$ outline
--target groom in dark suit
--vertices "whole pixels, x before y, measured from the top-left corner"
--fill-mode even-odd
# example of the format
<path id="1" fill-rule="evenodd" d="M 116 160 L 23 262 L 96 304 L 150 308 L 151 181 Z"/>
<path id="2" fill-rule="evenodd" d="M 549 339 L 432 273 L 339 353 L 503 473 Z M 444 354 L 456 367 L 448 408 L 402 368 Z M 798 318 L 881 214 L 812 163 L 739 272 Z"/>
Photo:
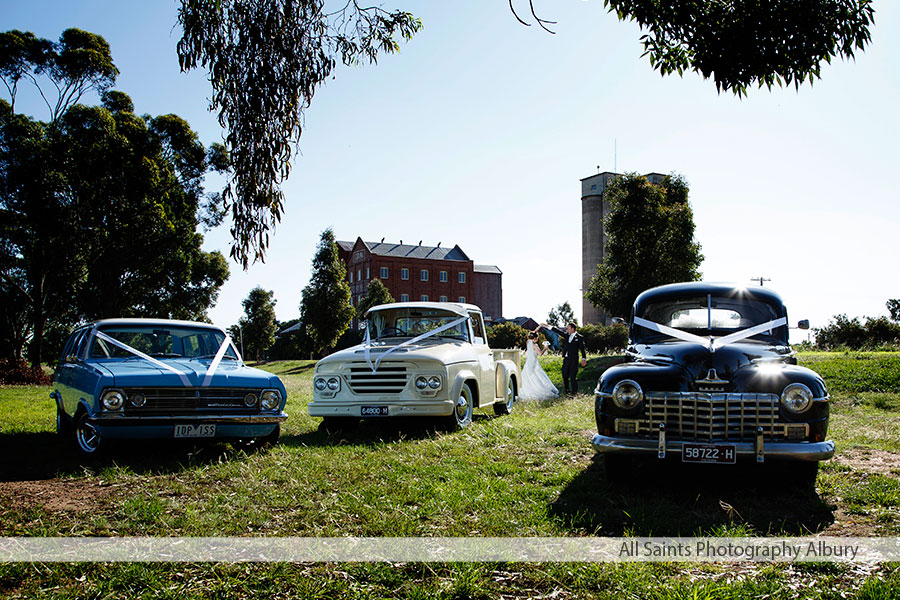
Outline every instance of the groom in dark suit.
<path id="1" fill-rule="evenodd" d="M 581 354 L 580 366 L 586 366 L 586 352 L 583 337 L 576 331 L 576 326 L 573 322 L 569 322 L 566 327 L 566 331 L 543 323 L 542 326 L 555 332 L 560 336 L 559 340 L 563 353 L 562 376 L 566 395 L 578 393 L 577 376 L 579 365 L 578 354 Z"/>

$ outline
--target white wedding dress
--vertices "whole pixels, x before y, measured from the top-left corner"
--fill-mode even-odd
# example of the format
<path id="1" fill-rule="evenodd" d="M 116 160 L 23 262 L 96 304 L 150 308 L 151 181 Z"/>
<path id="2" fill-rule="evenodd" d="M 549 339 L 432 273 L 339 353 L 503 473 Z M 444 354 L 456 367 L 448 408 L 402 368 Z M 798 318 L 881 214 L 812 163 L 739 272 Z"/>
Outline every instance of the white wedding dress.
<path id="1" fill-rule="evenodd" d="M 557 388 L 551 381 L 540 365 L 535 344 L 532 340 L 527 340 L 526 349 L 526 358 L 525 365 L 522 372 L 522 384 L 519 393 L 519 399 L 524 400 L 548 400 L 557 398 L 559 393 Z"/>

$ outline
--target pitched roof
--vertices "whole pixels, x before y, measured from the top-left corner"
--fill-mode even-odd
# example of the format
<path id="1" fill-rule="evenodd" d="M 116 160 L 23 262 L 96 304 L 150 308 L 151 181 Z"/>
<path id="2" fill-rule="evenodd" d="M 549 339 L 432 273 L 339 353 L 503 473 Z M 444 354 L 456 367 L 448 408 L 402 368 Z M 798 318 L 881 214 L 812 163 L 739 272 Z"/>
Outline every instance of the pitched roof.
<path id="1" fill-rule="evenodd" d="M 456 245 L 451 248 L 418 245 L 377 242 L 363 242 L 372 254 L 383 256 L 417 258 L 422 259 L 468 261 L 469 257 Z M 338 241 L 337 243 L 343 248 L 350 250 L 355 246 L 355 242 Z"/>
<path id="2" fill-rule="evenodd" d="M 495 265 L 481 265 L 475 264 L 473 270 L 478 273 L 483 273 L 502 274 L 502 271 Z"/>

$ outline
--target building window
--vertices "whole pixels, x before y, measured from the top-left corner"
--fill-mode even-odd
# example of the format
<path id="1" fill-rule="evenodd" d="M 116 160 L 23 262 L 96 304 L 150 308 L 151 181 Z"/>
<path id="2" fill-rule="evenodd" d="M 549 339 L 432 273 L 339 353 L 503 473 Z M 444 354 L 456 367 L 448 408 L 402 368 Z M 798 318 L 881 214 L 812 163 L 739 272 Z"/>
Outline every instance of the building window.
<path id="1" fill-rule="evenodd" d="M 464 272 L 459 272 L 458 277 L 458 281 L 461 285 L 462 284 L 466 283 L 466 273 Z"/>
<path id="2" fill-rule="evenodd" d="M 439 278 L 440 282 L 447 282 L 448 280 L 448 276 L 447 271 L 440 271 Z"/>
<path id="3" fill-rule="evenodd" d="M 421 295 L 420 297 L 420 301 L 424 302 L 428 302 L 429 298 L 429 296 L 427 295 Z"/>
<path id="4" fill-rule="evenodd" d="M 458 302 L 461 303 L 466 303 L 466 299 L 464 296 L 460 296 L 458 299 Z"/>
<path id="5" fill-rule="evenodd" d="M 358 269 L 357 272 L 357 281 L 360 282 L 362 281 L 361 269 Z"/>
<path id="6" fill-rule="evenodd" d="M 422 269 L 420 272 L 420 280 L 423 281 L 428 281 L 429 277 L 429 273 L 427 269 Z"/>
<path id="7" fill-rule="evenodd" d="M 366 269 L 366 279 L 367 281 L 370 277 L 370 267 L 367 266 Z"/>
<path id="8" fill-rule="evenodd" d="M 348 275 L 349 275 L 349 283 L 353 284 L 353 273 L 351 270 Z"/>
<path id="9" fill-rule="evenodd" d="M 409 278 L 409 269 L 407 268 L 402 268 L 401 271 L 401 279 L 404 280 L 408 280 Z"/>
<path id="10" fill-rule="evenodd" d="M 409 301 L 409 297 L 408 294 L 401 294 L 400 299 L 401 302 L 407 302 Z"/>
<path id="11" fill-rule="evenodd" d="M 381 267 L 380 270 L 380 276 L 383 280 L 388 278 L 388 268 L 386 267 Z"/>
<path id="12" fill-rule="evenodd" d="M 443 296 L 443 295 L 439 297 L 439 301 L 442 302 L 447 302 L 447 296 Z"/>

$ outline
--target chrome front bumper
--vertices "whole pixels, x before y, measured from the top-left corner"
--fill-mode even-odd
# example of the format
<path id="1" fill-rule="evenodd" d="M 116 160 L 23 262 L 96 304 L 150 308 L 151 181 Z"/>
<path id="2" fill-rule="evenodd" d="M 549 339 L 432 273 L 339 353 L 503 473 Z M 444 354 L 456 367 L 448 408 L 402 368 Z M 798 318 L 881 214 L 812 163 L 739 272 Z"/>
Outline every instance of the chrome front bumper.
<path id="1" fill-rule="evenodd" d="M 376 397 L 371 400 L 358 400 L 340 401 L 330 400 L 309 402 L 307 409 L 309 415 L 313 417 L 361 417 L 361 410 L 363 406 L 388 406 L 388 416 L 375 418 L 382 418 L 416 416 L 431 417 L 446 416 L 453 413 L 454 403 L 450 400 L 418 400 L 388 400 Z"/>
<path id="2" fill-rule="evenodd" d="M 763 458 L 783 459 L 802 461 L 821 461 L 830 459 L 834 455 L 835 446 L 832 440 L 821 442 L 764 442 L 709 442 L 714 444 L 734 446 L 738 457 L 747 457 L 763 463 Z M 681 455 L 683 443 L 696 443 L 677 440 L 666 440 L 664 436 L 658 439 L 612 437 L 595 434 L 591 442 L 597 453 L 654 454 L 663 459 L 669 453 Z"/>
<path id="3" fill-rule="evenodd" d="M 178 423 L 269 424 L 278 423 L 284 421 L 289 417 L 283 411 L 276 413 L 264 413 L 248 415 L 236 414 L 232 415 L 226 414 L 144 415 L 126 415 L 120 412 L 103 412 L 95 414 L 88 419 L 89 423 L 100 425 L 164 425 Z"/>

